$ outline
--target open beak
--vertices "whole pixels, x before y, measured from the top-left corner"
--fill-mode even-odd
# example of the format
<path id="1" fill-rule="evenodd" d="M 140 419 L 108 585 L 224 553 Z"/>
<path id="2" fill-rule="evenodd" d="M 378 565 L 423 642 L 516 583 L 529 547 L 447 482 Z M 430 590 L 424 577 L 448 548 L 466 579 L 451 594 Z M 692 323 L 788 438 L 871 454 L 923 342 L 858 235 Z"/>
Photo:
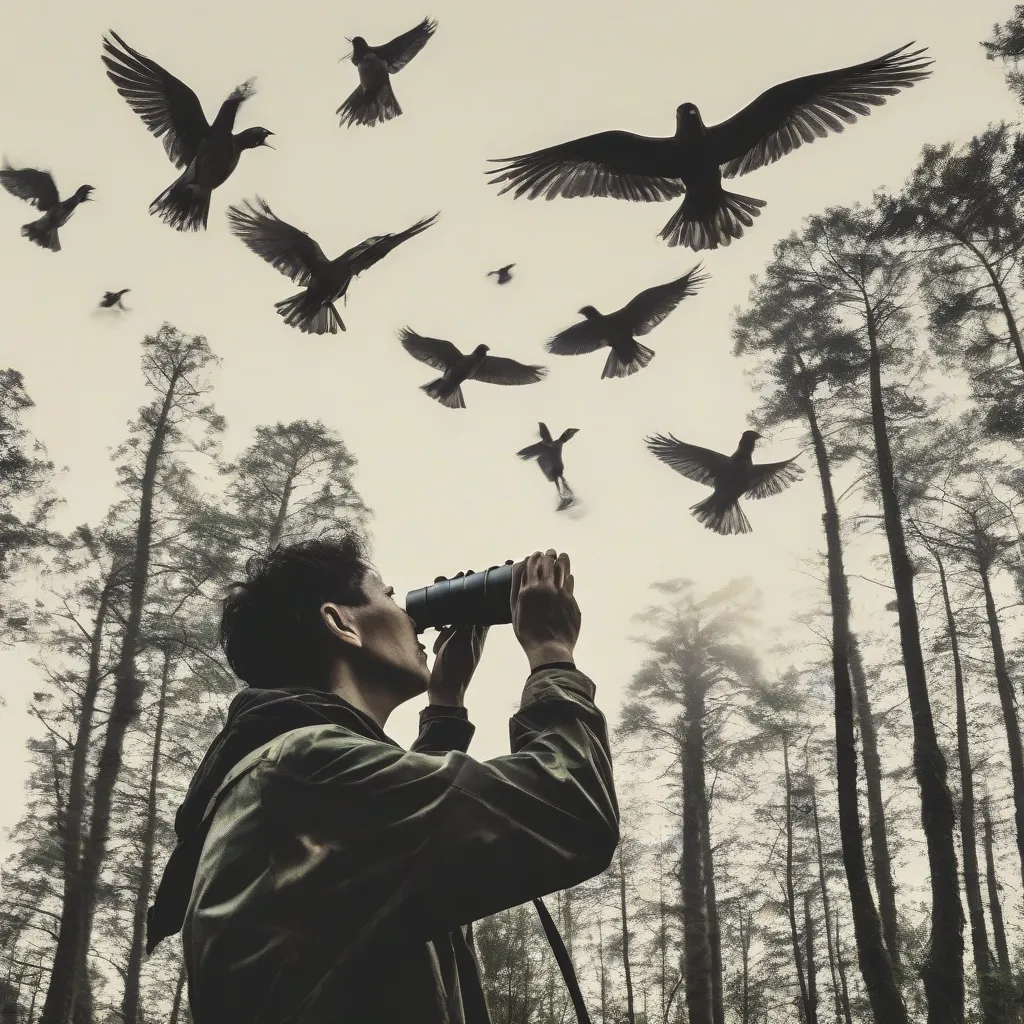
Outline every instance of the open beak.
<path id="1" fill-rule="evenodd" d="M 267 148 L 271 148 L 271 149 L 276 151 L 275 147 L 270 144 L 264 139 L 262 145 Z M 270 135 L 274 135 L 275 133 L 270 132 Z"/>

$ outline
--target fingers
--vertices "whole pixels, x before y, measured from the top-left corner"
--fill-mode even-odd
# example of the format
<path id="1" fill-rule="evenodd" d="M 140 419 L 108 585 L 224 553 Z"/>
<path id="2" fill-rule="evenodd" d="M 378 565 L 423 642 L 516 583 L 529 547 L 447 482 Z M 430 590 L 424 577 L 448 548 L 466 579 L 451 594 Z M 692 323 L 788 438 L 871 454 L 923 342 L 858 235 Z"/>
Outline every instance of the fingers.
<path id="1" fill-rule="evenodd" d="M 569 556 L 564 553 L 559 553 L 556 558 L 553 567 L 554 578 L 556 586 L 560 589 L 564 588 L 565 580 L 570 575 Z"/>
<path id="2" fill-rule="evenodd" d="M 572 596 L 574 591 L 574 577 L 571 573 L 566 577 L 564 586 L 566 591 Z"/>

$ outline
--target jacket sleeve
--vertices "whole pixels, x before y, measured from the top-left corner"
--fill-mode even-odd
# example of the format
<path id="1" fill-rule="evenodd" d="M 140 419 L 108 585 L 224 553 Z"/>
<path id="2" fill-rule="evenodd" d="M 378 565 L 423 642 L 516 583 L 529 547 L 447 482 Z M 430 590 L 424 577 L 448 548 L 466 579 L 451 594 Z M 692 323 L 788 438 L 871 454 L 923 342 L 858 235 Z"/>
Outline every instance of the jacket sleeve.
<path id="1" fill-rule="evenodd" d="M 575 669 L 547 668 L 532 673 L 525 686 L 521 706 L 510 722 L 511 754 L 480 762 L 457 750 L 442 755 L 405 750 L 334 727 L 313 733 L 298 733 L 260 768 L 260 790 L 272 840 L 276 884 L 281 900 L 316 906 L 324 918 L 359 933 L 360 945 L 376 936 L 429 939 L 466 923 L 583 882 L 608 868 L 617 845 L 619 820 L 605 718 L 593 703 L 595 684 Z"/>
<path id="2" fill-rule="evenodd" d="M 476 728 L 468 719 L 468 713 L 465 707 L 429 705 L 420 711 L 420 728 L 416 739 L 409 749 L 414 752 L 429 753 L 442 755 L 454 750 L 466 752 Z"/>

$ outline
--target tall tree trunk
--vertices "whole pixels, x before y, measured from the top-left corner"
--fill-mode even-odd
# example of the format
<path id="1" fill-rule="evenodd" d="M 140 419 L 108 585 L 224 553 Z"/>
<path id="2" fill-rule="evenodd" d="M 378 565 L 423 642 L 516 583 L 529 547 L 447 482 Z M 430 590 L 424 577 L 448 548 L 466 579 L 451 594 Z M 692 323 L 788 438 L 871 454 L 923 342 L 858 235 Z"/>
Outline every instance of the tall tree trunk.
<path id="1" fill-rule="evenodd" d="M 711 798 L 707 795 L 701 805 L 701 829 L 706 912 L 709 946 L 711 958 L 711 984 L 713 1024 L 725 1024 L 724 993 L 724 974 L 721 930 L 718 909 L 710 825 Z M 699 768 L 701 790 L 706 793 L 706 780 L 702 763 Z"/>
<path id="2" fill-rule="evenodd" d="M 629 955 L 629 921 L 628 917 L 625 864 L 623 854 L 623 845 L 620 841 L 618 852 L 619 868 L 619 887 L 622 941 L 622 952 L 627 1008 L 627 1024 L 635 1024 L 634 999 L 632 978 Z"/>
<path id="3" fill-rule="evenodd" d="M 835 915 L 835 944 L 837 967 L 840 981 L 844 1024 L 853 1024 L 850 999 L 845 964 L 842 952 L 841 933 L 838 908 Z"/>
<path id="4" fill-rule="evenodd" d="M 187 981 L 187 968 L 184 959 L 180 966 L 170 1014 L 167 1024 L 178 1024 L 178 1020 L 181 1009 Z"/>
<path id="5" fill-rule="evenodd" d="M 993 657 L 993 663 L 1008 745 L 1010 769 L 1014 799 L 1016 844 L 1021 865 L 1021 877 L 1024 882 L 1024 755 L 1013 687 L 1007 667 L 999 620 L 991 585 L 990 570 L 983 560 L 978 559 L 977 566 L 982 582 Z"/>
<path id="6" fill-rule="evenodd" d="M 806 1017 L 807 1024 L 818 1024 L 817 1008 L 818 1003 L 814 941 L 814 924 L 811 909 L 811 900 L 809 892 L 804 892 L 805 947 L 806 951 L 807 989 L 808 999 Z"/>
<path id="7" fill-rule="evenodd" d="M 685 958 L 685 995 L 690 1024 L 713 1024 L 711 1001 L 711 955 L 708 939 L 703 878 L 703 855 L 701 837 L 701 807 L 706 795 L 700 786 L 703 763 L 703 737 L 704 693 L 701 682 L 687 685 L 684 696 L 686 721 L 683 745 L 682 771 L 683 837 L 680 874 Z"/>
<path id="8" fill-rule="evenodd" d="M 830 900 L 827 883 L 816 794 L 816 789 L 812 787 L 811 800 L 819 881 L 825 925 L 826 946 L 831 977 L 836 1024 L 842 1024 L 841 1003 L 841 996 L 837 973 L 835 954 L 832 937 L 831 926 Z"/>
<path id="9" fill-rule="evenodd" d="M 122 762 L 124 738 L 128 728 L 137 716 L 140 685 L 136 678 L 135 661 L 148 580 L 153 526 L 153 506 L 158 472 L 164 453 L 164 447 L 180 373 L 170 379 L 152 432 L 140 488 L 140 509 L 131 568 L 128 615 L 122 633 L 119 659 L 115 674 L 114 698 L 108 716 L 106 733 L 95 776 L 92 812 L 88 839 L 83 849 L 80 883 L 72 901 L 65 900 L 49 987 L 40 1020 L 42 1024 L 69 1024 L 82 970 L 90 943 L 96 890 L 109 836 L 113 793 Z"/>
<path id="10" fill-rule="evenodd" d="M 849 666 L 854 692 L 861 739 L 868 810 L 872 865 L 883 935 L 895 978 L 898 984 L 902 974 L 899 946 L 899 936 L 895 886 L 893 878 L 882 787 L 882 765 L 867 678 L 857 636 L 852 631 L 849 636 Z"/>
<path id="11" fill-rule="evenodd" d="M 1008 972 L 1010 968 L 1007 939 L 999 892 L 999 885 L 996 872 L 994 853 L 993 832 L 989 801 L 986 796 L 981 802 L 983 819 L 983 839 L 986 863 L 986 877 L 990 914 L 992 920 L 994 940 L 999 964 L 1002 970 Z"/>
<path id="12" fill-rule="evenodd" d="M 294 486 L 294 479 L 297 471 L 298 453 L 286 477 L 280 504 L 269 534 L 267 543 L 268 549 L 277 546 L 280 542 L 286 522 L 290 500 Z"/>
<path id="13" fill-rule="evenodd" d="M 927 844 L 932 899 L 930 939 L 921 974 L 928 1006 L 927 1024 L 964 1024 L 963 917 L 959 891 L 959 876 L 954 837 L 955 811 L 947 780 L 947 763 L 936 736 L 923 657 L 913 581 L 913 569 L 907 549 L 884 408 L 875 310 L 865 294 L 866 329 L 870 348 L 869 365 L 871 408 L 879 486 L 898 614 L 901 649 L 914 733 L 914 768 L 921 795 L 921 821 Z"/>
<path id="14" fill-rule="evenodd" d="M 839 519 L 827 451 L 813 404 L 809 399 L 805 407 L 820 479 L 825 510 L 823 517 L 828 565 L 828 589 L 832 612 L 832 663 L 835 692 L 835 728 L 838 811 L 843 862 L 850 894 L 859 964 L 875 1020 L 888 1024 L 908 1024 L 907 1012 L 895 978 L 890 955 L 883 940 L 882 928 L 869 883 L 859 809 L 854 721 L 854 703 L 850 672 L 850 602 L 848 582 L 844 567 Z"/>
<path id="15" fill-rule="evenodd" d="M 812 1024 L 809 996 L 800 944 L 800 940 L 796 916 L 796 898 L 794 880 L 794 844 L 792 802 L 792 784 L 788 750 L 789 739 L 784 736 L 782 742 L 785 784 L 785 831 L 786 835 L 785 894 L 794 962 L 798 979 L 801 1011 L 806 1024 Z"/>
<path id="16" fill-rule="evenodd" d="M 600 1004 L 601 1020 L 602 1024 L 607 1024 L 606 1016 L 607 1012 L 607 991 L 602 928 L 602 921 L 600 916 L 598 916 L 597 928 L 598 934 L 599 971 L 600 993 Z"/>
<path id="17" fill-rule="evenodd" d="M 164 650 L 160 691 L 154 733 L 150 776 L 144 825 L 141 840 L 141 854 L 139 886 L 136 898 L 132 934 L 125 971 L 121 1015 L 122 1024 L 139 1024 L 139 1014 L 142 959 L 144 950 L 147 913 L 152 890 L 154 854 L 158 816 L 159 780 L 162 756 L 162 741 L 172 660 L 169 650 Z"/>
<path id="18" fill-rule="evenodd" d="M 961 779 L 960 831 L 963 854 L 963 875 L 971 932 L 973 956 L 978 983 L 984 1024 L 999 1024 L 1003 1019 L 999 1007 L 998 988 L 993 986 L 992 971 L 994 964 L 988 942 L 981 891 L 975 835 L 975 806 L 973 768 L 970 752 L 963 669 L 960 651 L 958 630 L 951 602 L 944 565 L 939 553 L 931 550 L 938 569 L 954 672 L 958 757 Z"/>
<path id="19" fill-rule="evenodd" d="M 750 918 L 741 905 L 739 931 L 741 954 L 741 1005 L 740 1024 L 753 1024 L 750 991 L 750 949 L 751 945 Z"/>

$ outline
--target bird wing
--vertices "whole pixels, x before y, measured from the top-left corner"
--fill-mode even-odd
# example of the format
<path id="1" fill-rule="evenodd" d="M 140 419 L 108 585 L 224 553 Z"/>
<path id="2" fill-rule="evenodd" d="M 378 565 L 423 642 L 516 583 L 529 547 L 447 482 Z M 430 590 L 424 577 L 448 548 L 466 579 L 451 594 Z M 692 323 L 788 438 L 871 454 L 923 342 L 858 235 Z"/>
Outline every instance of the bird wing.
<path id="1" fill-rule="evenodd" d="M 554 336 L 546 342 L 545 347 L 549 353 L 563 355 L 576 355 L 590 353 L 608 344 L 600 327 L 588 318 L 573 325 Z"/>
<path id="2" fill-rule="evenodd" d="M 45 213 L 59 203 L 59 193 L 51 174 L 47 171 L 31 168 L 16 169 L 10 166 L 5 158 L 0 174 L 0 183 L 6 191 L 18 198 L 22 199 Z"/>
<path id="3" fill-rule="evenodd" d="M 884 105 L 887 97 L 929 76 L 932 72 L 924 70 L 933 61 L 917 59 L 927 48 L 905 53 L 912 42 L 876 59 L 842 69 L 800 77 L 772 87 L 728 120 L 707 128 L 707 143 L 726 178 L 742 175 L 767 165 L 807 143 L 826 137 L 830 131 L 840 133 L 859 116 L 869 116 L 872 106 Z"/>
<path id="4" fill-rule="evenodd" d="M 343 253 L 335 262 L 347 264 L 352 275 L 357 276 L 382 259 L 399 245 L 417 235 L 435 223 L 439 213 L 422 219 L 404 231 L 369 237 Z"/>
<path id="5" fill-rule="evenodd" d="M 567 428 L 560 436 L 559 440 L 564 443 L 573 437 L 579 430 L 579 428 Z"/>
<path id="6" fill-rule="evenodd" d="M 152 134 L 161 139 L 168 157 L 177 168 L 185 168 L 194 157 L 209 127 L 200 102 L 193 90 L 159 65 L 126 44 L 117 34 L 110 30 L 110 34 L 123 50 L 119 50 L 104 36 L 103 47 L 106 52 L 102 57 L 108 76 L 129 105 L 142 119 Z"/>
<path id="7" fill-rule="evenodd" d="M 552 444 L 552 436 L 549 429 L 545 423 L 541 422 L 538 423 L 539 433 L 542 441 L 548 444 Z"/>
<path id="8" fill-rule="evenodd" d="M 548 449 L 544 442 L 537 442 L 520 450 L 516 453 L 519 458 L 525 461 L 534 458 L 538 457 Z"/>
<path id="9" fill-rule="evenodd" d="M 327 267 L 330 262 L 316 241 L 297 228 L 279 219 L 263 199 L 257 195 L 256 202 L 259 208 L 247 200 L 243 204 L 229 206 L 227 212 L 230 229 L 252 251 L 302 287 L 308 285 L 313 275 Z"/>
<path id="10" fill-rule="evenodd" d="M 647 447 L 657 458 L 681 474 L 696 482 L 711 486 L 715 486 L 718 475 L 730 466 L 730 458 L 718 452 L 681 441 L 672 436 L 656 435 L 646 440 Z"/>
<path id="11" fill-rule="evenodd" d="M 437 29 L 437 22 L 427 17 L 418 25 L 381 46 L 373 48 L 376 54 L 387 66 L 389 73 L 393 74 L 400 71 L 419 53 Z"/>
<path id="12" fill-rule="evenodd" d="M 792 458 L 785 461 L 752 466 L 745 496 L 752 499 L 762 498 L 780 493 L 803 476 L 804 470 L 800 467 L 793 464 L 798 456 Z"/>
<path id="13" fill-rule="evenodd" d="M 535 365 L 527 365 L 506 357 L 485 356 L 480 366 L 472 375 L 472 379 L 482 382 L 503 385 L 523 385 L 538 382 L 545 377 L 548 371 L 546 367 Z"/>
<path id="14" fill-rule="evenodd" d="M 695 294 L 699 286 L 711 276 L 698 274 L 702 264 L 698 264 L 686 274 L 676 280 L 646 289 L 637 295 L 619 311 L 618 315 L 632 328 L 633 334 L 640 336 L 646 335 L 672 312 L 685 297 Z"/>
<path id="15" fill-rule="evenodd" d="M 463 355 L 455 345 L 445 340 L 420 336 L 406 326 L 398 334 L 400 341 L 407 352 L 418 360 L 446 373 Z"/>
<path id="16" fill-rule="evenodd" d="M 509 182 L 498 194 L 515 189 L 515 199 L 528 193 L 528 199 L 584 196 L 607 197 L 634 201 L 655 202 L 678 198 L 686 192 L 682 181 L 674 174 L 676 153 L 673 140 L 668 138 L 652 138 L 616 130 L 599 133 L 524 155 L 489 161 L 503 165 L 484 172 L 492 176 L 492 183 Z"/>

